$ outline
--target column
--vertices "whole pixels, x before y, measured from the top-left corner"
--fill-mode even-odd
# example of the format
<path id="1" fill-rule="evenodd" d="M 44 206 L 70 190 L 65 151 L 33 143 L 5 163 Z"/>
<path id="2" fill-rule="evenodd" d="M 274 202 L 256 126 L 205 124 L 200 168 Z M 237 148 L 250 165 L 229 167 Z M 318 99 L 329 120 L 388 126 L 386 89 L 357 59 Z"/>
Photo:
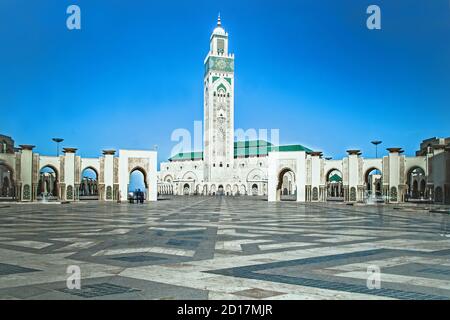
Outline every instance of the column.
<path id="1" fill-rule="evenodd" d="M 113 189 L 114 181 L 114 156 L 116 151 L 114 150 L 103 150 L 103 154 L 105 159 L 104 162 L 104 192 L 103 199 L 105 199 L 105 201 L 112 201 L 113 199 L 113 193 L 114 187 Z"/>
<path id="2" fill-rule="evenodd" d="M 402 195 L 399 191 L 400 181 L 400 161 L 404 159 L 400 154 L 404 152 L 401 148 L 394 147 L 396 148 L 387 148 L 388 152 L 389 152 L 388 156 L 389 168 L 389 179 L 388 198 L 388 202 L 393 203 L 397 203 L 402 201 Z"/>
<path id="3" fill-rule="evenodd" d="M 33 153 L 32 151 L 35 146 L 31 145 L 20 145 L 21 151 L 21 171 L 20 178 L 21 182 L 20 193 L 20 201 L 28 202 L 32 202 L 32 177 L 33 157 Z"/>
<path id="4" fill-rule="evenodd" d="M 64 165 L 64 172 L 65 192 L 61 195 L 63 200 L 70 201 L 75 201 L 76 199 L 75 173 L 75 154 L 77 150 L 76 148 L 63 148 L 64 158 L 65 156 Z"/>
<path id="5" fill-rule="evenodd" d="M 345 200 L 349 202 L 355 202 L 358 200 L 360 200 L 358 194 L 359 170 L 359 157 L 361 154 L 360 150 L 347 150 L 348 156 L 347 162 L 348 160 L 348 175 L 347 179 L 348 183 L 348 188 L 346 198 Z"/>

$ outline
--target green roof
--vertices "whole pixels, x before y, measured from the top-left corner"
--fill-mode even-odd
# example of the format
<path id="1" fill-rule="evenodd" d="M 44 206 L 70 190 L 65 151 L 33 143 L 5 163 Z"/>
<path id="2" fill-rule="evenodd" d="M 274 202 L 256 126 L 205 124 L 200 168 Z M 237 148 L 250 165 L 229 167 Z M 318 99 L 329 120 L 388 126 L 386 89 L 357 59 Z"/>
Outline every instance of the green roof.
<path id="1" fill-rule="evenodd" d="M 342 178 L 337 174 L 332 175 L 330 178 L 329 176 L 329 181 L 332 182 L 338 182 L 342 181 Z"/>
<path id="2" fill-rule="evenodd" d="M 287 145 L 275 146 L 271 143 L 264 140 L 248 140 L 242 141 L 234 142 L 234 158 L 240 157 L 263 156 L 267 156 L 269 152 L 273 151 L 278 152 L 300 151 L 311 152 L 313 151 L 308 148 L 301 145 Z M 169 161 L 192 160 L 199 160 L 203 159 L 203 152 L 188 152 L 186 153 L 180 153 L 170 158 L 169 157 Z"/>
<path id="3" fill-rule="evenodd" d="M 202 160 L 203 158 L 203 152 L 189 152 L 185 153 L 179 153 L 169 159 L 169 161 L 186 160 Z"/>

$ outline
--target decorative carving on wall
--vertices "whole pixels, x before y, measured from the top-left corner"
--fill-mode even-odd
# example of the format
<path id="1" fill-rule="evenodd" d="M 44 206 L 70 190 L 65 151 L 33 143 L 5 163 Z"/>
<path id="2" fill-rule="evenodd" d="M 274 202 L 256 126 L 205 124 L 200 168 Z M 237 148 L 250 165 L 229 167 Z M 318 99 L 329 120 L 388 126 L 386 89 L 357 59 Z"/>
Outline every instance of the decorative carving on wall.
<path id="1" fill-rule="evenodd" d="M 31 190 L 30 185 L 26 184 L 25 184 L 23 188 L 23 199 L 26 200 L 31 200 Z"/>
<path id="2" fill-rule="evenodd" d="M 75 179 L 74 179 L 76 184 L 78 184 L 80 183 L 81 173 L 81 158 L 80 156 L 76 156 L 75 159 Z"/>
<path id="3" fill-rule="evenodd" d="M 67 197 L 66 195 L 67 200 L 73 200 L 73 188 L 70 184 L 68 187 L 67 185 Z"/>
<path id="4" fill-rule="evenodd" d="M 112 188 L 111 186 L 107 186 L 106 191 L 106 198 L 107 200 L 111 200 L 112 198 Z"/>
<path id="5" fill-rule="evenodd" d="M 316 187 L 314 187 L 312 191 L 312 199 L 313 201 L 317 201 L 318 199 L 318 188 Z"/>
<path id="6" fill-rule="evenodd" d="M 402 156 L 400 158 L 400 177 L 399 175 L 400 180 L 400 184 L 406 184 L 405 173 L 405 158 L 406 157 Z"/>
<path id="7" fill-rule="evenodd" d="M 118 184 L 119 182 L 119 158 L 114 158 L 113 161 L 113 182 L 114 184 Z"/>
<path id="8" fill-rule="evenodd" d="M 397 188 L 395 187 L 391 187 L 390 192 L 390 198 L 392 202 L 397 202 L 398 198 L 397 193 Z"/>
<path id="9" fill-rule="evenodd" d="M 35 184 L 37 184 L 39 180 L 39 154 L 33 154 L 32 171 L 32 182 Z"/>
<path id="10" fill-rule="evenodd" d="M 21 158 L 20 153 L 17 153 L 16 156 L 15 166 L 16 166 L 14 171 L 13 174 L 13 180 L 17 182 L 19 182 L 21 179 Z"/>
<path id="11" fill-rule="evenodd" d="M 104 178 L 105 174 L 104 176 L 105 158 L 103 157 L 101 158 L 100 159 L 100 166 L 99 179 L 99 183 L 104 183 Z"/>
<path id="12" fill-rule="evenodd" d="M 149 160 L 146 158 L 137 158 L 132 157 L 128 158 L 128 170 L 129 172 L 134 169 L 134 168 L 139 167 L 143 169 L 147 172 L 148 172 L 149 164 Z"/>
<path id="13" fill-rule="evenodd" d="M 389 159 L 388 157 L 384 157 L 383 160 L 383 173 L 382 177 L 383 179 L 383 184 L 389 184 Z"/>
<path id="14" fill-rule="evenodd" d="M 60 183 L 64 183 L 65 181 L 65 168 L 64 170 L 65 164 L 65 158 L 64 156 L 60 156 L 60 175 L 59 177 Z"/>
<path id="15" fill-rule="evenodd" d="M 350 201 L 356 201 L 356 189 L 355 187 L 351 187 L 350 190 Z"/>

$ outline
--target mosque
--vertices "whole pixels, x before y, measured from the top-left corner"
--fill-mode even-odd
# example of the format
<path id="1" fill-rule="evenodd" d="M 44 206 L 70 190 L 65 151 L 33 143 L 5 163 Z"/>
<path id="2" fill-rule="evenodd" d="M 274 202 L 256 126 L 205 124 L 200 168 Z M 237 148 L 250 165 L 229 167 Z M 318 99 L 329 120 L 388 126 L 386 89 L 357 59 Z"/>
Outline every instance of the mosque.
<path id="1" fill-rule="evenodd" d="M 109 201 L 125 201 L 129 192 L 130 175 L 137 170 L 143 175 L 147 201 L 157 201 L 158 195 L 209 196 L 257 196 L 266 197 L 268 201 L 293 200 L 303 202 L 321 202 L 330 201 L 375 203 L 424 202 L 450 204 L 450 138 L 431 138 L 423 141 L 414 157 L 406 157 L 400 147 L 388 148 L 389 154 L 380 158 L 365 158 L 359 150 L 347 150 L 348 155 L 342 159 L 323 158 L 322 152 L 300 145 L 276 145 L 264 139 L 245 139 L 236 141 L 234 123 L 234 55 L 229 52 L 229 38 L 219 18 L 210 38 L 210 47 L 204 62 L 204 96 L 203 151 L 178 153 L 159 165 L 161 171 L 157 171 L 157 151 L 119 150 L 117 157 L 116 150 L 104 150 L 100 158 L 84 158 L 77 156 L 75 148 L 63 148 L 63 155 L 47 156 L 33 152 L 34 145 L 22 145 L 15 147 L 12 137 L 0 135 L 0 200 L 27 202 L 32 201 L 75 201 L 86 200 Z M 88 177 L 83 173 L 88 169 L 94 174 Z"/>

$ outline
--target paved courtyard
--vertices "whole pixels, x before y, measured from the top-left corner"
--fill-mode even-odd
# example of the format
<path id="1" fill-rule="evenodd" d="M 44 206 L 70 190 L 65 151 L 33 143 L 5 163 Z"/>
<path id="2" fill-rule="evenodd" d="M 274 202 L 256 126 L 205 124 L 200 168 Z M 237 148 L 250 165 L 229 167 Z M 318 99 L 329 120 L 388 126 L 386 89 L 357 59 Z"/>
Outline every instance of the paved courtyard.
<path id="1" fill-rule="evenodd" d="M 450 299 L 450 215 L 420 209 L 390 206 L 350 206 L 342 204 L 301 204 L 294 202 L 270 203 L 261 198 L 232 197 L 174 197 L 147 204 L 108 204 L 93 202 L 73 204 L 12 204 L 0 203 L 0 299 L 358 299 Z M 81 268 L 81 290 L 66 288 L 67 268 L 71 264 Z M 372 290 L 367 287 L 368 266 L 378 266 L 381 271 L 381 288 Z"/>

